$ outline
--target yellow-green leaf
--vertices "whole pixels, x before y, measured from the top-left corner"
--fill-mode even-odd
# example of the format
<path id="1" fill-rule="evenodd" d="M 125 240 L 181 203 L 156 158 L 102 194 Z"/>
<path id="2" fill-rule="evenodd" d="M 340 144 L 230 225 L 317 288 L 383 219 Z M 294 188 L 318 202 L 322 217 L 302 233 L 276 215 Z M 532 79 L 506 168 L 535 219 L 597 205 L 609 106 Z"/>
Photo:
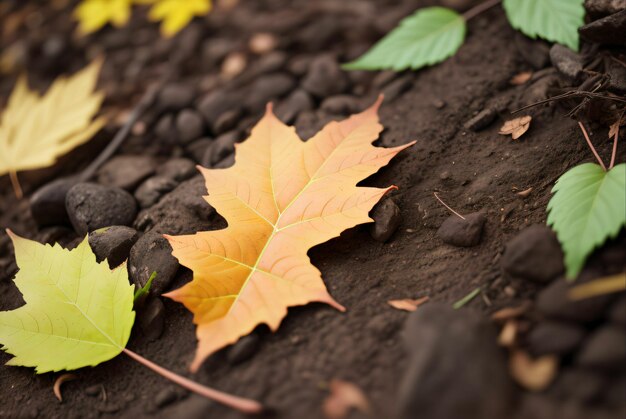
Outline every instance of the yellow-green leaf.
<path id="1" fill-rule="evenodd" d="M 75 369 L 86 366 L 93 366 L 117 356 L 124 348 L 128 340 L 135 317 L 133 310 L 133 288 L 129 283 L 125 264 L 111 271 L 106 260 L 98 264 L 86 238 L 79 246 L 72 250 L 63 249 L 57 243 L 53 246 L 45 245 L 19 237 L 9 231 L 15 250 L 17 264 L 20 269 L 13 281 L 22 293 L 26 304 L 14 310 L 0 312 L 0 341 L 2 349 L 15 356 L 7 364 L 34 367 L 38 373 Z"/>
<path id="2" fill-rule="evenodd" d="M 85 35 L 96 31 L 100 29 L 109 22 L 118 27 L 123 26 L 127 23 L 130 17 L 133 0 L 84 0 L 75 8 L 74 15 L 79 22 L 79 33 Z"/>
<path id="3" fill-rule="evenodd" d="M 174 35 L 182 29 L 196 16 L 203 16 L 210 12 L 212 5 L 211 0 L 138 0 L 142 3 L 152 3 L 153 5 L 149 13 L 149 19 L 153 21 L 162 21 L 161 28 L 161 32 L 164 36 L 169 37 Z"/>
<path id="4" fill-rule="evenodd" d="M 90 139 L 104 125 L 104 118 L 93 120 L 101 105 L 104 94 L 94 91 L 102 60 L 96 61 L 70 78 L 58 78 L 43 96 L 29 89 L 24 77 L 19 80 L 11 95 L 4 113 L 0 117 L 0 176 L 9 173 L 46 167 L 54 164 L 57 158 Z"/>

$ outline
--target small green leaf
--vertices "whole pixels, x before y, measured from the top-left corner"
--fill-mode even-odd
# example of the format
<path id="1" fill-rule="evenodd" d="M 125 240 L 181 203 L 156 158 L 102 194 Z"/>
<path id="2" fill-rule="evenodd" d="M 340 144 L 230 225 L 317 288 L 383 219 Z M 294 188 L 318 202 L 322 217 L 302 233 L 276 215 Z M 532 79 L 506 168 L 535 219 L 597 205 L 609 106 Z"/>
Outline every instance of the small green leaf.
<path id="1" fill-rule="evenodd" d="M 569 279 L 574 279 L 582 268 L 586 259 L 594 249 L 601 245 L 609 238 L 614 238 L 626 223 L 626 164 L 621 164 L 606 172 L 599 165 L 591 163 L 586 163 L 572 168 L 560 177 L 552 190 L 554 194 L 548 205 L 549 216 L 547 222 L 555 231 L 564 251 L 565 257 L 566 274 Z"/>
<path id="2" fill-rule="evenodd" d="M 459 300 L 457 301 L 453 304 L 453 308 L 456 310 L 461 308 L 471 301 L 481 293 L 482 289 L 481 287 L 478 287 Z"/>
<path id="3" fill-rule="evenodd" d="M 157 274 L 156 270 L 155 272 L 154 270 L 145 285 L 134 293 L 134 302 L 137 303 L 137 301 L 144 298 L 148 295 L 151 285 Z"/>
<path id="4" fill-rule="evenodd" d="M 75 369 L 86 366 L 93 366 L 117 356 L 124 349 L 130 335 L 135 316 L 133 309 L 133 288 L 129 283 L 125 265 L 113 270 L 109 269 L 107 261 L 99 264 L 86 239 L 73 250 L 62 249 L 58 244 L 53 246 L 45 245 L 9 233 L 14 245 L 16 260 L 20 269 L 15 278 L 14 282 L 23 295 L 26 304 L 14 310 L 0 312 L 0 340 L 2 349 L 15 356 L 6 364 L 35 367 L 37 373 Z"/>
<path id="5" fill-rule="evenodd" d="M 583 25 L 585 12 L 583 4 L 585 0 L 504 0 L 503 5 L 510 23 L 515 28 L 534 39 L 538 36 L 547 40 L 565 45 L 578 52 L 579 44 L 578 28 Z"/>
<path id="6" fill-rule="evenodd" d="M 451 56 L 456 52 L 463 42 L 466 30 L 466 25 L 463 17 L 454 11 L 443 7 L 431 7 L 418 10 L 412 15 L 402 20 L 399 25 L 356 61 L 343 65 L 343 68 L 350 70 L 372 70 L 389 69 L 400 71 L 410 68 L 414 70 L 440 62 Z"/>

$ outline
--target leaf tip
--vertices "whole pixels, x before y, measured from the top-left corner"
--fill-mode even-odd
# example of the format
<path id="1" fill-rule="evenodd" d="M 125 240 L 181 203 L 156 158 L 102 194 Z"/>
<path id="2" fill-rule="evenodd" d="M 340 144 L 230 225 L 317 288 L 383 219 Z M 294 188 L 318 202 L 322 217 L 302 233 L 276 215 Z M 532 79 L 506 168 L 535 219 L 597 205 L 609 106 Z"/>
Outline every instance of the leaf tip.
<path id="1" fill-rule="evenodd" d="M 266 105 L 266 112 L 265 116 L 273 115 L 273 104 L 272 102 L 268 102 Z"/>

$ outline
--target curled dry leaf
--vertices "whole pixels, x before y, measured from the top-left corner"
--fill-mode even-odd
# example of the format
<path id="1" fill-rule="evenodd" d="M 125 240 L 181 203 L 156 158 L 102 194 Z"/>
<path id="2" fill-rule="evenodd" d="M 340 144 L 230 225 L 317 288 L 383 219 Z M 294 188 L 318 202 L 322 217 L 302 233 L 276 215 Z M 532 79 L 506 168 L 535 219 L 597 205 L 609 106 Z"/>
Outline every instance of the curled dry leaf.
<path id="1" fill-rule="evenodd" d="M 429 296 L 425 296 L 418 299 L 409 299 L 389 300 L 388 303 L 392 307 L 397 309 L 411 312 L 416 310 L 419 306 L 425 303 L 429 300 Z"/>
<path id="2" fill-rule="evenodd" d="M 547 388 L 553 380 L 557 372 L 558 366 L 558 357 L 552 355 L 548 355 L 533 359 L 527 352 L 520 350 L 515 350 L 511 352 L 509 363 L 510 372 L 515 381 L 523 387 L 531 391 L 541 391 Z"/>
<path id="3" fill-rule="evenodd" d="M 529 128 L 532 117 L 528 115 L 520 117 L 505 122 L 501 128 L 498 134 L 505 135 L 512 135 L 512 138 L 515 140 L 521 137 Z"/>
<path id="4" fill-rule="evenodd" d="M 498 345 L 505 347 L 513 347 L 516 341 L 518 333 L 519 328 L 518 327 L 518 322 L 514 320 L 508 320 L 504 325 L 498 337 Z"/>
<path id="5" fill-rule="evenodd" d="M 329 383 L 330 395 L 324 400 L 323 410 L 324 414 L 327 419 L 345 419 L 352 409 L 356 409 L 365 414 L 370 414 L 370 406 L 366 397 L 360 388 L 354 384 L 343 380 L 334 379 Z"/>
<path id="6" fill-rule="evenodd" d="M 76 375 L 70 373 L 66 373 L 61 375 L 56 379 L 53 387 L 53 391 L 57 399 L 61 402 L 63 401 L 61 390 L 61 386 L 64 382 L 71 381 L 77 379 Z"/>
<path id="7" fill-rule="evenodd" d="M 532 304 L 530 301 L 526 301 L 519 306 L 515 307 L 509 307 L 501 309 L 495 312 L 491 315 L 491 319 L 497 322 L 501 322 L 520 317 L 527 312 L 530 308 Z"/>
<path id="8" fill-rule="evenodd" d="M 344 312 L 344 307 L 335 301 L 327 291 L 319 270 L 312 265 L 307 253 L 310 248 L 340 235 L 343 231 L 356 225 L 373 221 L 367 213 L 393 186 L 382 188 L 356 186 L 359 182 L 375 173 L 401 151 L 414 143 L 391 148 L 376 147 L 372 145 L 383 128 L 378 119 L 377 112 L 382 100 L 382 96 L 374 106 L 341 122 L 331 122 L 305 143 L 298 137 L 293 127 L 286 126 L 275 117 L 270 106 L 247 140 L 236 145 L 235 164 L 227 169 L 201 169 L 209 195 L 204 199 L 226 219 L 228 227 L 222 230 L 204 231 L 189 235 L 166 236 L 179 263 L 194 271 L 193 281 L 165 295 L 183 304 L 194 314 L 194 321 L 197 326 L 198 349 L 190 370 L 196 371 L 207 356 L 249 334 L 258 324 L 266 324 L 275 332 L 289 308 L 314 302 L 324 302 Z"/>
<path id="9" fill-rule="evenodd" d="M 527 82 L 532 77 L 533 73 L 534 72 L 528 71 L 524 72 L 522 72 L 518 74 L 511 78 L 511 80 L 509 81 L 511 85 L 521 85 Z"/>

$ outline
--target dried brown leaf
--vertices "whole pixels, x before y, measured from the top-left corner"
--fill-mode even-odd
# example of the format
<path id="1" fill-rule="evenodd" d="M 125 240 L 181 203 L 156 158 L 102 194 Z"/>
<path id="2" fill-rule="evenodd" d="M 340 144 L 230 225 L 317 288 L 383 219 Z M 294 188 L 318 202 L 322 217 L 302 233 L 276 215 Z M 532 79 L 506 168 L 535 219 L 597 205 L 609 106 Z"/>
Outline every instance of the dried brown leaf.
<path id="1" fill-rule="evenodd" d="M 517 195 L 523 198 L 529 196 L 533 189 L 532 187 L 529 188 L 523 191 L 518 192 Z"/>
<path id="2" fill-rule="evenodd" d="M 531 71 L 525 71 L 527 72 L 522 72 L 516 75 L 512 78 L 511 77 L 510 84 L 513 85 L 521 85 L 529 81 L 533 74 L 533 72 Z"/>
<path id="3" fill-rule="evenodd" d="M 330 395 L 324 400 L 323 409 L 324 414 L 327 419 L 345 419 L 352 409 L 356 409 L 365 414 L 370 414 L 370 406 L 366 397 L 360 388 L 354 384 L 343 380 L 333 379 L 329 385 Z"/>
<path id="4" fill-rule="evenodd" d="M 518 384 L 530 391 L 541 391 L 547 388 L 553 380 L 557 372 L 559 359 L 553 355 L 548 355 L 533 359 L 529 354 L 521 350 L 516 350 L 511 353 L 509 363 L 509 367 L 511 375 Z"/>
<path id="5" fill-rule="evenodd" d="M 528 115 L 506 121 L 500 129 L 499 134 L 504 135 L 512 135 L 512 138 L 515 140 L 521 137 L 529 128 L 532 117 Z"/>
<path id="6" fill-rule="evenodd" d="M 514 346 L 516 342 L 519 328 L 518 326 L 518 322 L 514 320 L 508 320 L 504 325 L 498 337 L 498 345 L 505 347 L 509 347 L 509 348 Z"/>
<path id="7" fill-rule="evenodd" d="M 419 306 L 425 303 L 429 300 L 429 296 L 427 296 L 416 299 L 409 299 L 389 300 L 388 303 L 392 307 L 397 309 L 411 312 L 416 310 Z"/>
<path id="8" fill-rule="evenodd" d="M 491 319 L 498 322 L 505 321 L 519 317 L 526 313 L 530 309 L 531 305 L 530 301 L 526 301 L 519 306 L 515 307 L 509 307 L 501 309 L 495 312 L 491 315 Z"/>

